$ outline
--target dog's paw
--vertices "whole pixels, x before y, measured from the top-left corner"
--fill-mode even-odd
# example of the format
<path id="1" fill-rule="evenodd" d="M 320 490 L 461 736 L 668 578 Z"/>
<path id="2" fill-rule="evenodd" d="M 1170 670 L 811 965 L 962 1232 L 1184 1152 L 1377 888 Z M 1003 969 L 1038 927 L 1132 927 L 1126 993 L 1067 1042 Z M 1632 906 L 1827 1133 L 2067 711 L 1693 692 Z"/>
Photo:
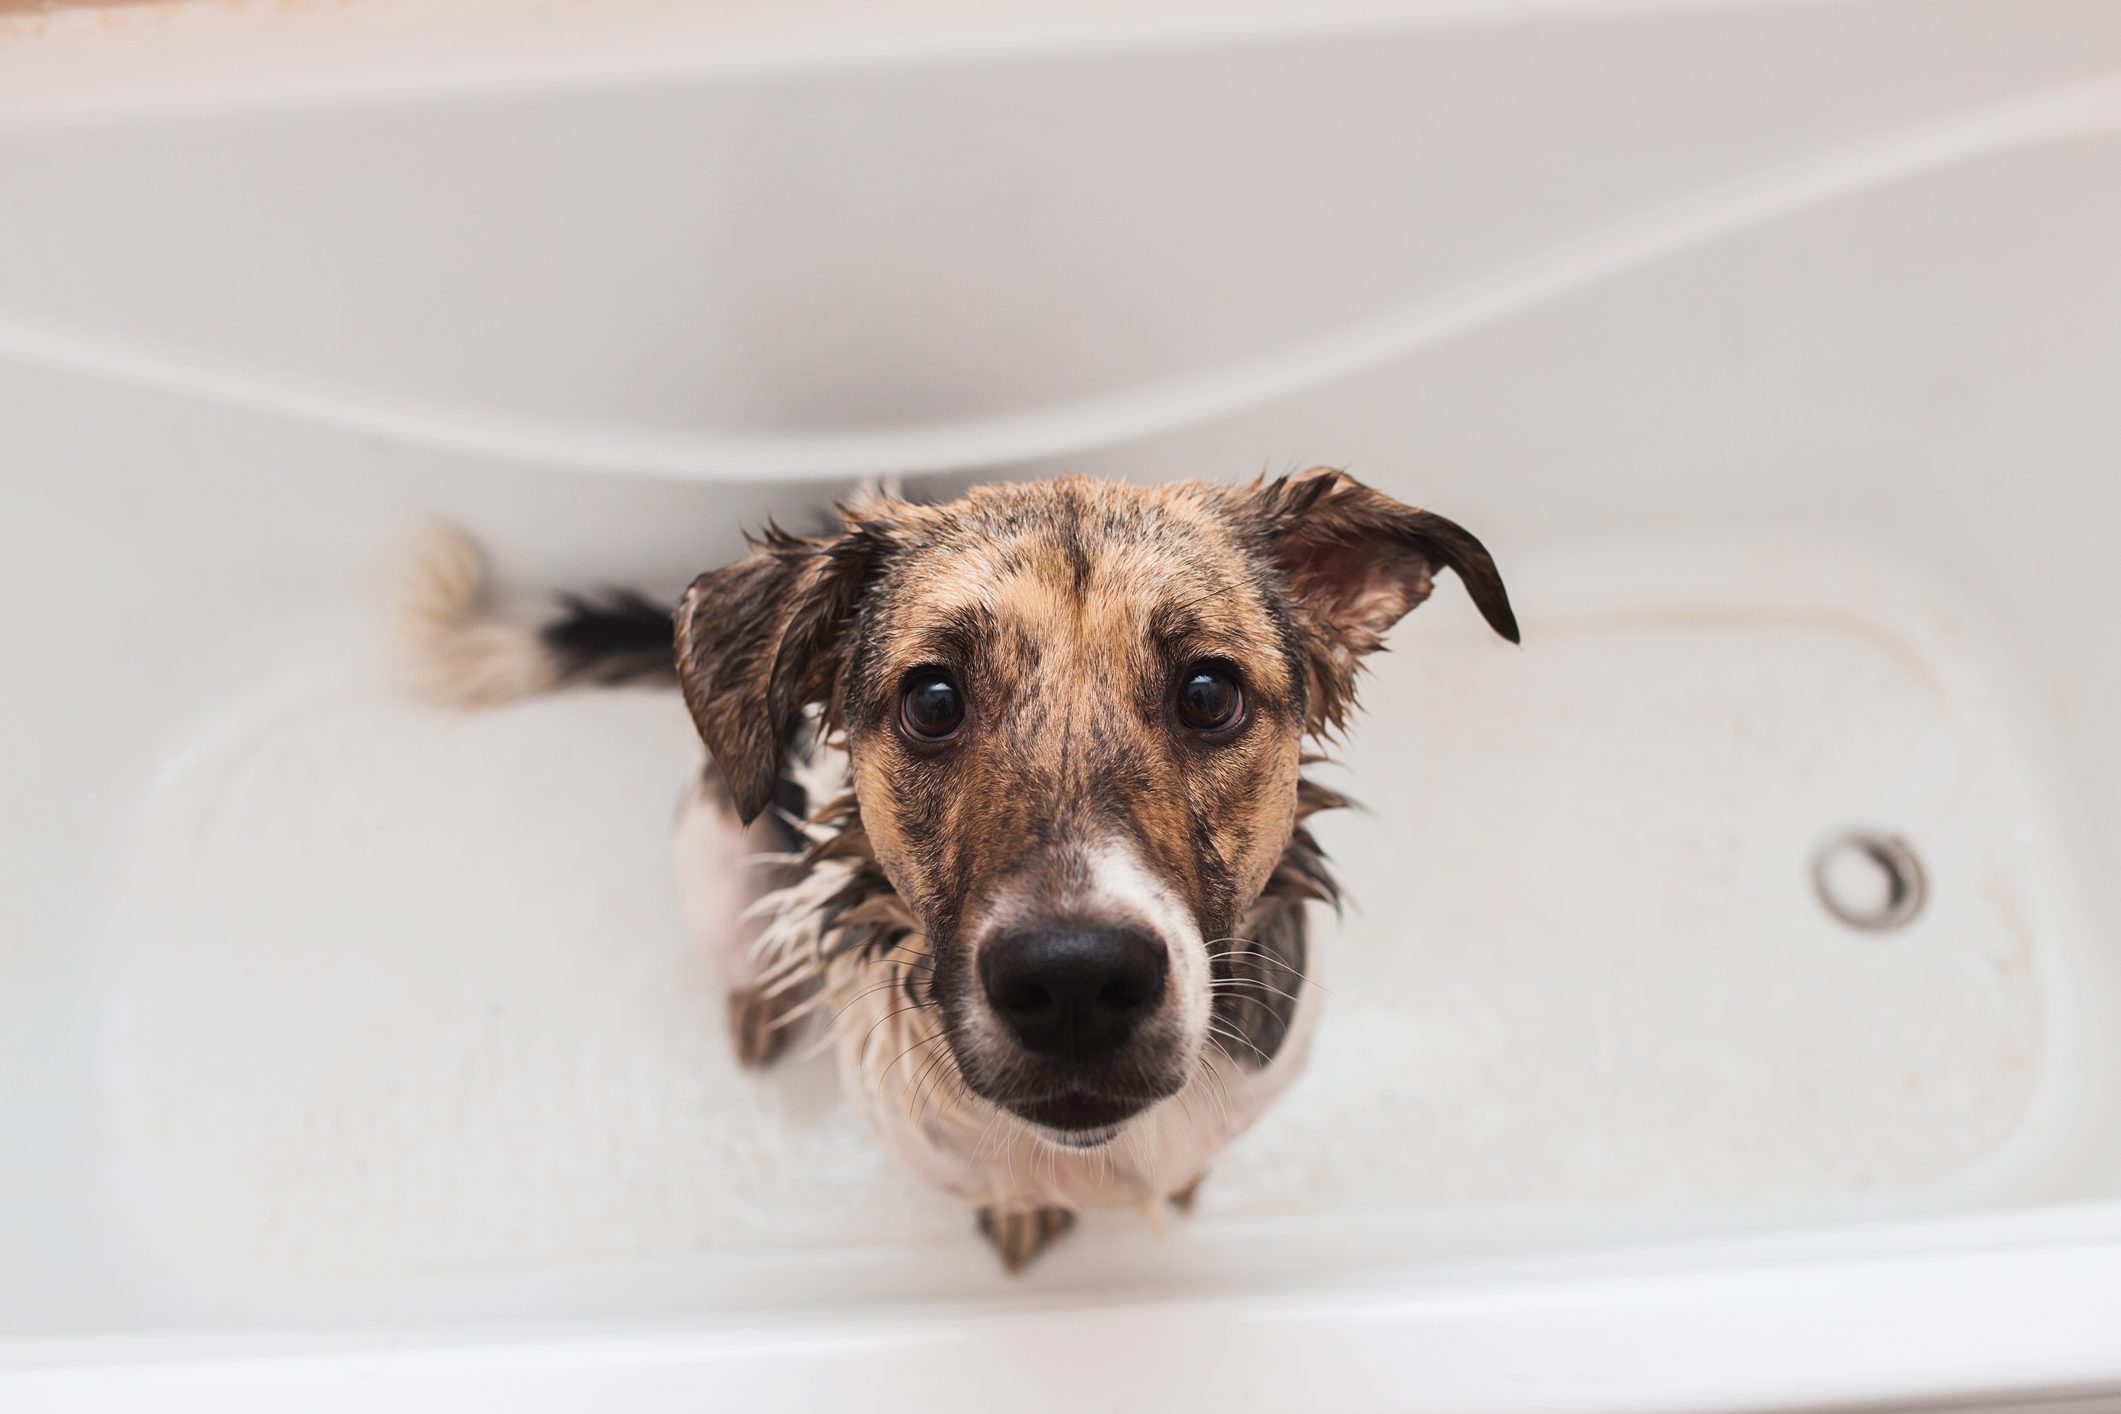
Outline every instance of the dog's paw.
<path id="1" fill-rule="evenodd" d="M 729 993 L 728 1004 L 729 1033 L 734 1054 L 741 1065 L 750 1068 L 764 1068 L 784 1051 L 791 1034 L 787 1013 L 789 1008 L 787 995 L 769 996 L 753 990 L 738 990 Z"/>
<path id="2" fill-rule="evenodd" d="M 1012 1274 L 1020 1273 L 1049 1246 L 1072 1229 L 1076 1221 L 1076 1213 L 1064 1208 L 999 1209 L 990 1207 L 981 1209 L 978 1216 L 979 1230 L 995 1248 L 1006 1271 Z"/>
<path id="3" fill-rule="evenodd" d="M 1193 1210 L 1199 1190 L 1207 1175 L 1205 1170 L 1198 1174 L 1183 1188 L 1169 1195 L 1168 1201 L 1172 1207 L 1180 1213 L 1190 1215 Z"/>

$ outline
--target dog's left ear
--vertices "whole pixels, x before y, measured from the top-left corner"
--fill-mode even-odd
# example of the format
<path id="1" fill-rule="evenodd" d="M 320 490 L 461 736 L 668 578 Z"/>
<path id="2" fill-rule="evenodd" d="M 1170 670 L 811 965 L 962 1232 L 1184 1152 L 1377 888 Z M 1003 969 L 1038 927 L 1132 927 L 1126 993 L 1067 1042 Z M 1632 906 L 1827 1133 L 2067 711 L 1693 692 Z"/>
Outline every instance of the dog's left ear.
<path id="1" fill-rule="evenodd" d="M 1448 568 L 1459 577 L 1489 626 L 1515 644 L 1520 636 L 1505 587 L 1492 557 L 1474 535 L 1441 515 L 1407 506 L 1339 471 L 1321 468 L 1255 485 L 1245 493 L 1296 610 L 1308 668 L 1311 724 L 1322 729 L 1341 726 L 1352 703 L 1357 660 L 1380 647 L 1387 631 L 1430 594 L 1435 569 Z"/>
<path id="2" fill-rule="evenodd" d="M 843 655 L 843 629 L 888 549 L 887 529 L 882 519 L 847 513 L 844 533 L 822 538 L 799 537 L 774 529 L 751 542 L 751 552 L 741 561 L 697 577 L 674 614 L 678 683 L 695 724 L 729 789 L 740 818 L 748 824 L 765 808 L 778 781 L 790 731 L 805 706 L 831 701 Z"/>

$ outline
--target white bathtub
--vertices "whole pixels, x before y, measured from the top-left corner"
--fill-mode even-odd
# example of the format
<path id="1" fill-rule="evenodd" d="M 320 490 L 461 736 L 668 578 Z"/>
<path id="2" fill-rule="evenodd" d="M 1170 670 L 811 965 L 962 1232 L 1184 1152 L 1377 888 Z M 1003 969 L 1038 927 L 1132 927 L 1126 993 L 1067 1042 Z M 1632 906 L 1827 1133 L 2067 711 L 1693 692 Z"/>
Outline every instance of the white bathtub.
<path id="1" fill-rule="evenodd" d="M 0 745 L 0 1410 L 117 1409 L 1756 1409 L 1878 1402 L 2103 1408 L 2121 1404 L 2121 664 L 2112 548 L 2121 495 L 2121 6 L 2094 0 L 1296 4 L 575 5 L 371 3 L 347 7 L 149 6 L 0 17 L 0 564 L 9 612 Z M 1382 659 L 1341 779 L 1371 810 L 1326 826 L 1356 906 L 1321 929 L 1326 1004 L 1313 1072 L 1212 1176 L 1197 1216 L 1158 1241 L 1135 1218 L 1100 1217 L 1021 1282 L 1001 1278 L 962 1212 L 890 1175 L 818 1063 L 748 1080 L 725 1060 L 713 985 L 677 926 L 665 831 L 692 748 L 681 711 L 655 696 L 575 697 L 467 719 L 409 706 L 384 672 L 373 609 L 392 546 L 434 513 L 475 526 L 517 588 L 674 584 L 860 476 L 1239 476 L 1323 461 L 1464 520 L 1497 550 L 1526 628 L 1521 652 L 1491 644 L 1448 586 Z M 1830 918 L 1808 872 L 1819 845 L 1851 827 L 1904 836 L 1931 885 L 1913 924 L 1871 934 Z"/>

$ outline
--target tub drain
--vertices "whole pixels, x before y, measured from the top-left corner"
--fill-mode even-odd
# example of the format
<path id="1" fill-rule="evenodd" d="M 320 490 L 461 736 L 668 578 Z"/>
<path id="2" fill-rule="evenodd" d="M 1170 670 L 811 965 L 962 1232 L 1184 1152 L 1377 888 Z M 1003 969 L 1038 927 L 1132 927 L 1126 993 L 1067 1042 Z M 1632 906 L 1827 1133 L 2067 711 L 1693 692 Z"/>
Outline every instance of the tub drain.
<path id="1" fill-rule="evenodd" d="M 1919 859 L 1907 843 L 1896 835 L 1853 831 L 1827 844 L 1815 858 L 1812 872 L 1820 901 L 1842 923 L 1865 930 L 1888 930 L 1906 925 L 1920 913 L 1926 898 L 1926 880 Z"/>

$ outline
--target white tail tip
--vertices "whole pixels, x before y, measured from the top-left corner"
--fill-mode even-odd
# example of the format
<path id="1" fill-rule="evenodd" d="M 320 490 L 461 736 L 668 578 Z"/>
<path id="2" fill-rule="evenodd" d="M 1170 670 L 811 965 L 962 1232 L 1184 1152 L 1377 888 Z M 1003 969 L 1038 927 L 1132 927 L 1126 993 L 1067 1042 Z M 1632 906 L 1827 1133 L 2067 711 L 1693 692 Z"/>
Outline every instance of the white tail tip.
<path id="1" fill-rule="evenodd" d="M 445 705 L 468 708 L 499 705 L 547 690 L 555 685 L 556 673 L 534 627 L 494 616 L 487 605 L 485 556 L 477 542 L 459 527 L 438 523 L 422 531 L 409 545 L 397 581 L 393 608 L 394 634 L 408 684 L 422 698 Z"/>

